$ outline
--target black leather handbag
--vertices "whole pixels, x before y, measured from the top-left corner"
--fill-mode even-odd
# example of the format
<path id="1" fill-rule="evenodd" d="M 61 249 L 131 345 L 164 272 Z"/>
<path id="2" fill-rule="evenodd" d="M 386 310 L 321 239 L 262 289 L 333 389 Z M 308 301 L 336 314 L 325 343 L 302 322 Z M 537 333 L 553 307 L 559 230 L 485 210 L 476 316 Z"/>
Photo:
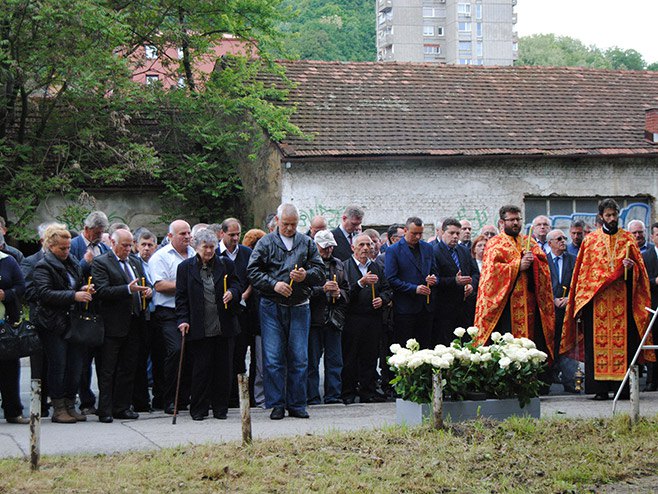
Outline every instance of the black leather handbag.
<path id="1" fill-rule="evenodd" d="M 98 347 L 103 343 L 104 335 L 104 325 L 102 317 L 97 313 L 87 310 L 74 310 L 71 315 L 70 329 L 63 338 L 77 344 L 89 347 Z"/>
<path id="2" fill-rule="evenodd" d="M 28 356 L 40 351 L 43 347 L 40 339 L 33 324 L 26 320 L 14 324 L 4 321 L 0 326 L 0 360 L 11 360 Z"/>

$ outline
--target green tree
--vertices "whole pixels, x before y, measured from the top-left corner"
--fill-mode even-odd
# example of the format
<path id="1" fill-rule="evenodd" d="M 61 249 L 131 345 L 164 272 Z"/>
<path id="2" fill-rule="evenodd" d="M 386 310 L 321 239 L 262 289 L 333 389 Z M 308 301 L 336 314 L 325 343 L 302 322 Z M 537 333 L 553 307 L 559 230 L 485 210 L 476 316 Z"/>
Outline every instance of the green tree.
<path id="1" fill-rule="evenodd" d="M 274 139 L 298 130 L 288 124 L 288 113 L 275 105 L 286 93 L 267 91 L 255 81 L 255 71 L 277 71 L 268 54 L 273 50 L 281 53 L 279 26 L 285 13 L 280 0 L 108 0 L 3 0 L 0 15 L 0 135 L 0 214 L 6 215 L 7 206 L 19 217 L 11 232 L 25 238 L 32 234 L 26 229 L 40 202 L 56 193 L 72 199 L 92 185 L 120 184 L 133 177 L 162 180 L 170 214 L 181 212 L 202 217 L 210 214 L 209 203 L 219 212 L 241 189 L 235 170 L 236 153 L 258 143 L 256 128 L 264 128 Z M 184 77 L 184 89 L 168 91 L 131 83 L 131 65 L 144 44 L 156 45 L 166 69 L 176 78 Z M 260 59 L 251 63 L 236 59 L 212 78 L 195 71 L 196 62 L 221 42 L 226 33 L 237 37 L 258 51 Z M 168 46 L 182 48 L 183 62 L 165 59 Z M 148 129 L 136 122 L 157 122 L 157 138 Z"/>
<path id="2" fill-rule="evenodd" d="M 646 64 L 641 54 L 635 50 L 631 49 L 624 50 L 618 47 L 613 47 L 605 51 L 605 57 L 610 63 L 612 69 L 631 70 L 643 70 L 646 68 Z"/>
<path id="3" fill-rule="evenodd" d="M 610 64 L 600 49 L 594 46 L 587 46 L 577 39 L 551 34 L 538 34 L 520 38 L 519 43 L 519 57 L 516 63 L 518 65 L 551 66 L 578 66 L 594 68 L 610 68 Z"/>

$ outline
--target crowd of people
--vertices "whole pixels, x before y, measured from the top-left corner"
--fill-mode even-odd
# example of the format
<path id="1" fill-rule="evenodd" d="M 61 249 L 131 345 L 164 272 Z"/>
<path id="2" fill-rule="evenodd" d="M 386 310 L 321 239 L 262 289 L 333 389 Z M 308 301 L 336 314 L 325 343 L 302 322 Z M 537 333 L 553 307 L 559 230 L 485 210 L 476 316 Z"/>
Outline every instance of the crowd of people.
<path id="1" fill-rule="evenodd" d="M 96 414 L 101 423 L 138 418 L 142 412 L 188 410 L 193 420 L 226 419 L 230 408 L 238 406 L 237 375 L 249 369 L 251 405 L 271 409 L 270 419 L 308 418 L 308 405 L 382 402 L 395 397 L 386 360 L 390 345 L 415 338 L 423 348 L 451 344 L 455 327 L 478 327 L 477 343 L 486 344 L 494 331 L 530 338 L 549 355 L 550 365 L 543 381 L 562 384 L 566 392 L 576 392 L 575 376 L 579 361 L 585 361 L 585 390 L 597 399 L 606 399 L 616 390 L 647 326 L 648 314 L 643 307 L 658 304 L 658 249 L 646 239 L 646 226 L 639 220 L 630 221 L 627 232 L 618 226 L 619 206 L 608 198 L 599 204 L 596 229 L 575 220 L 567 233 L 553 228 L 547 216 L 534 217 L 530 234 L 524 234 L 520 208 L 509 204 L 500 208 L 498 225 L 484 225 L 476 235 L 469 221 L 445 217 L 428 240 L 423 221 L 416 216 L 390 226 L 384 233 L 362 228 L 365 212 L 360 206 L 348 206 L 334 230 L 321 215 L 312 219 L 308 232 L 298 232 L 299 212 L 293 204 L 281 204 L 264 229 L 244 232 L 238 219 L 228 218 L 220 224 L 190 224 L 181 219 L 172 222 L 162 243 L 150 230 L 110 222 L 101 210 L 90 213 L 76 237 L 61 223 L 45 223 L 37 228 L 42 248 L 28 258 L 4 242 L 6 225 L 0 221 L 0 319 L 17 322 L 24 302 L 43 342 L 43 352 L 31 356 L 31 376 L 43 379 L 42 415 L 57 423 L 76 423 Z M 19 360 L 0 360 L 0 389 L 6 421 L 25 424 L 19 392 Z M 104 333 L 101 345 L 89 348 L 71 338 L 72 318 L 91 313 L 102 317 Z M 655 365 L 650 364 L 646 390 L 655 391 L 658 384 Z M 100 396 L 95 396 L 91 384 L 95 367 Z M 651 238 L 658 242 L 658 223 L 651 225 Z M 645 362 L 655 361 L 653 352 L 645 352 Z"/>

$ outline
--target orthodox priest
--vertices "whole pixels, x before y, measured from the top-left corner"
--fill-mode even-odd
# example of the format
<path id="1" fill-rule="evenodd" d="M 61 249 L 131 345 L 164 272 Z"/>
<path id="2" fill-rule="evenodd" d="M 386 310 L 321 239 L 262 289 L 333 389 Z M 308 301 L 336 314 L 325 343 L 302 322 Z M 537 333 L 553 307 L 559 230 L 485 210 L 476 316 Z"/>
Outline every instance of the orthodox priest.
<path id="1" fill-rule="evenodd" d="M 520 208 L 512 205 L 507 205 L 500 208 L 499 214 L 504 231 L 489 240 L 485 248 L 479 289 L 477 295 L 475 324 L 479 329 L 477 340 L 478 345 L 487 343 L 492 332 L 511 333 L 516 337 L 525 337 L 534 341 L 538 349 L 546 352 L 553 360 L 555 314 L 550 271 L 546 254 L 531 236 L 521 234 L 522 224 Z"/>
<path id="2" fill-rule="evenodd" d="M 599 216 L 603 223 L 601 228 L 586 236 L 579 251 L 574 269 L 565 318 L 561 351 L 573 349 L 576 358 L 585 358 L 585 390 L 597 400 L 609 400 L 609 391 L 615 392 L 623 378 L 648 324 L 650 314 L 643 308 L 651 306 L 649 282 L 642 256 L 633 235 L 618 227 L 619 205 L 612 199 L 604 199 L 598 204 Z M 656 357 L 650 352 L 643 352 L 644 359 L 653 361 Z"/>

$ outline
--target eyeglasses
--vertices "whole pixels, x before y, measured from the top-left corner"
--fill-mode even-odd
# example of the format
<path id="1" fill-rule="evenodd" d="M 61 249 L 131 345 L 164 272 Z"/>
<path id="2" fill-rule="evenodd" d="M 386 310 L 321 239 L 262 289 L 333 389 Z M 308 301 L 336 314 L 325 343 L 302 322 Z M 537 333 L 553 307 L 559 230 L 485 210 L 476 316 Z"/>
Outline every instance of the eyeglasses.
<path id="1" fill-rule="evenodd" d="M 560 237 L 556 237 L 552 240 L 559 241 L 567 240 L 567 238 L 563 236 L 558 236 Z"/>

